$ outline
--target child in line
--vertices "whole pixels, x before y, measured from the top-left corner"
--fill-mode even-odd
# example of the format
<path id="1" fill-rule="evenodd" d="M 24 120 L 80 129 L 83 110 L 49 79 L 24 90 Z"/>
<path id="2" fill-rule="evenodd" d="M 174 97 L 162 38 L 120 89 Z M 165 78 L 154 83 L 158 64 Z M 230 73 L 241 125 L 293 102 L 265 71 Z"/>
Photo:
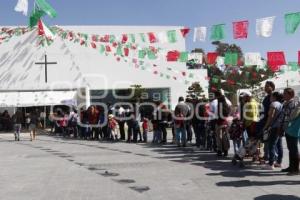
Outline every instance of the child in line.
<path id="1" fill-rule="evenodd" d="M 110 134 L 111 139 L 114 141 L 118 140 L 117 124 L 117 121 L 115 120 L 113 115 L 111 113 L 108 117 L 109 121 L 108 122 L 108 126 Z"/>
<path id="2" fill-rule="evenodd" d="M 149 129 L 149 123 L 148 125 L 149 120 L 145 117 L 144 116 L 142 125 L 143 129 L 143 142 L 147 143 L 147 136 Z"/>

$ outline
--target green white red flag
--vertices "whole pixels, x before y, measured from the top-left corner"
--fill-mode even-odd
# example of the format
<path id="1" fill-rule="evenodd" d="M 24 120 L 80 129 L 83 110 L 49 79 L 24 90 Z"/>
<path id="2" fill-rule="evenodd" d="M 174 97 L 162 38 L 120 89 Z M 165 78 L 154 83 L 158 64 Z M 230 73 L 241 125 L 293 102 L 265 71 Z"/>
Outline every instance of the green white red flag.
<path id="1" fill-rule="evenodd" d="M 38 23 L 38 32 L 39 36 L 44 36 L 48 39 L 49 39 L 53 40 L 55 37 L 55 36 L 52 32 L 42 21 L 43 20 L 39 20 Z"/>

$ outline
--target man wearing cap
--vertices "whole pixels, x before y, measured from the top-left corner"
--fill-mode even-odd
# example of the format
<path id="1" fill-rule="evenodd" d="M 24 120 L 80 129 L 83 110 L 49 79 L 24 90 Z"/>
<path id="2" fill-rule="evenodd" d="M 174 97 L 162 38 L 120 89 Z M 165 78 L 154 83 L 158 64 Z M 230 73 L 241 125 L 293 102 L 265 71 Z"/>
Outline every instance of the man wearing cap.
<path id="1" fill-rule="evenodd" d="M 246 92 L 241 93 L 241 95 L 245 104 L 244 108 L 243 113 L 244 124 L 247 131 L 248 137 L 252 138 L 256 136 L 256 127 L 259 120 L 259 105 L 257 101 L 252 97 L 252 93 L 248 91 L 244 91 Z"/>

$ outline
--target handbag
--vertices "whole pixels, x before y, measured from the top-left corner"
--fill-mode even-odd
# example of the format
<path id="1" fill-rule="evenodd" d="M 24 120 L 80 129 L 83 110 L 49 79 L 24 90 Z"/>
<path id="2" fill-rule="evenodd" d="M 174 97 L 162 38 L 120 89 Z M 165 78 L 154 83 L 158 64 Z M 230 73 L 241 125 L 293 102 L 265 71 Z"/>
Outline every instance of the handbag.
<path id="1" fill-rule="evenodd" d="M 271 133 L 272 127 L 271 126 L 269 127 L 268 128 L 264 130 L 263 135 L 263 142 L 267 142 L 269 138 Z M 281 115 L 281 110 L 277 115 L 272 121 L 272 123 L 278 120 Z"/>
<path id="2" fill-rule="evenodd" d="M 270 127 L 266 129 L 265 129 L 263 133 L 263 142 L 267 142 L 270 136 L 271 132 L 271 127 Z"/>
<path id="3" fill-rule="evenodd" d="M 292 137 L 300 138 L 300 116 L 297 117 L 297 118 L 293 120 L 289 123 L 287 128 L 286 130 L 286 134 Z"/>

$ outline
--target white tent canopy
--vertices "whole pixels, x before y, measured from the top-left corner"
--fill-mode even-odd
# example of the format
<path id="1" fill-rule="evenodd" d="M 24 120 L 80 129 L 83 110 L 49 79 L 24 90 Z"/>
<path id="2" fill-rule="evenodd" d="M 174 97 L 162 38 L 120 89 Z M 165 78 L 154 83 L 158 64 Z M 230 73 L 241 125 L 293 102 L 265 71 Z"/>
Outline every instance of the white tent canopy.
<path id="1" fill-rule="evenodd" d="M 21 91 L 23 92 L 0 92 L 0 107 L 25 107 L 42 106 L 63 105 L 76 105 L 77 103 L 76 99 L 77 93 L 76 91 L 43 91 L 31 92 L 27 92 Z"/>
<path id="2" fill-rule="evenodd" d="M 185 42 L 185 38 L 180 36 L 181 34 L 180 29 L 185 28 L 178 26 L 65 26 L 60 28 L 64 30 L 70 30 L 76 33 L 83 33 L 91 35 L 114 35 L 117 37 L 121 37 L 123 33 L 136 35 L 137 50 L 130 49 L 128 59 L 125 55 L 119 62 L 114 55 L 116 49 L 112 48 L 112 53 L 99 53 L 101 41 L 96 43 L 97 48 L 91 47 L 89 41 L 86 46 L 57 36 L 51 45 L 39 46 L 39 38 L 36 30 L 31 31 L 22 35 L 12 37 L 9 42 L 5 42 L 0 45 L 0 91 L 14 91 L 69 90 L 84 88 L 90 88 L 90 90 L 102 90 L 127 89 L 134 85 L 142 85 L 142 87 L 147 89 L 158 88 L 169 89 L 169 102 L 174 109 L 179 96 L 184 96 L 189 85 L 194 82 L 200 82 L 206 96 L 208 95 L 207 69 L 188 70 L 185 62 L 168 62 L 166 56 L 168 52 L 176 50 L 180 52 L 186 52 Z M 173 43 L 163 41 L 154 43 L 143 42 L 139 36 L 140 33 L 154 33 L 158 35 L 162 33 L 165 35 L 169 30 L 178 30 L 177 42 Z M 147 58 L 143 59 L 143 68 L 137 65 L 133 62 L 133 58 L 138 58 L 138 49 L 148 48 L 151 46 L 160 49 L 156 59 L 152 60 Z M 45 80 L 45 65 L 35 63 L 40 63 L 45 61 L 45 55 L 47 55 L 47 61 L 58 63 L 47 66 L 47 83 Z"/>

